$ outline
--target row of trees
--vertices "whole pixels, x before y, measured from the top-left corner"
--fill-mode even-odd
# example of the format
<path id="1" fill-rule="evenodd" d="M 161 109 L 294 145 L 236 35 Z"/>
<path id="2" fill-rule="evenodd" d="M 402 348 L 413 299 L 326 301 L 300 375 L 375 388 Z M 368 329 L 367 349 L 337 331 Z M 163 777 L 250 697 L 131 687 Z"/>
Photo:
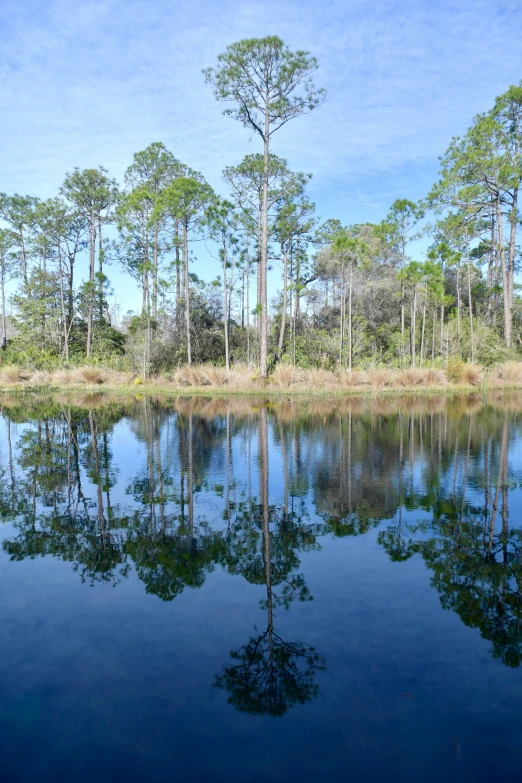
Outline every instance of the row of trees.
<path id="1" fill-rule="evenodd" d="M 446 362 L 451 355 L 489 363 L 518 349 L 520 304 L 514 279 L 519 258 L 518 243 L 522 87 L 512 87 L 496 100 L 493 110 L 477 117 L 465 137 L 454 139 L 442 159 L 440 179 L 421 204 L 398 198 L 380 224 L 343 225 L 339 220 L 320 221 L 306 191 L 311 175 L 293 171 L 273 150 L 273 137 L 282 126 L 320 106 L 326 94 L 312 82 L 318 62 L 306 52 L 291 52 L 279 38 L 247 39 L 231 46 L 204 75 L 218 100 L 228 103 L 225 111 L 260 138 L 262 149 L 223 171 L 226 199 L 215 193 L 203 176 L 175 158 L 162 143 L 154 143 L 134 156 L 120 188 L 104 168 L 76 170 L 65 178 L 58 197 L 46 200 L 0 194 L 0 282 L 3 346 L 35 365 L 121 357 L 145 375 L 184 363 L 241 361 L 257 365 L 263 378 L 281 358 L 297 364 L 330 366 L 382 362 L 413 366 Z M 140 285 L 141 311 L 120 316 L 109 304 L 111 289 L 106 272 L 108 263 L 119 265 Z M 203 247 L 216 259 L 218 276 L 209 283 L 194 273 L 196 256 Z M 88 279 L 77 281 L 77 261 L 88 256 Z M 425 259 L 415 255 L 422 235 L 429 237 Z M 278 273 L 272 301 L 268 297 L 270 271 Z M 8 320 L 8 301 L 15 279 L 17 288 L 10 298 L 13 317 Z"/>

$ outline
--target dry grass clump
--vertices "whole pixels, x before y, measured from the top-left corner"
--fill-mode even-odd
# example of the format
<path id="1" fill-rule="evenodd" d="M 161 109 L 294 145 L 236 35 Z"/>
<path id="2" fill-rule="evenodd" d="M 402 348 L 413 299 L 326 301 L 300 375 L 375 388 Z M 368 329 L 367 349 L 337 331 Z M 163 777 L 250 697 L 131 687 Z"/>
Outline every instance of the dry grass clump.
<path id="1" fill-rule="evenodd" d="M 60 370 L 54 372 L 52 376 L 52 382 L 61 386 L 67 385 L 73 382 L 73 373 L 69 370 Z"/>
<path id="2" fill-rule="evenodd" d="M 279 388 L 287 388 L 299 381 L 299 371 L 291 365 L 281 363 L 277 365 L 271 376 L 271 382 Z"/>
<path id="3" fill-rule="evenodd" d="M 0 381 L 7 383 L 16 383 L 28 381 L 31 375 L 31 371 L 14 365 L 7 365 L 0 369 Z"/>
<path id="4" fill-rule="evenodd" d="M 461 382 L 466 385 L 477 386 L 482 382 L 483 376 L 482 371 L 480 367 L 474 364 L 469 363 L 465 363 L 462 367 L 461 374 Z"/>
<path id="5" fill-rule="evenodd" d="M 423 370 L 425 379 L 425 384 L 428 386 L 435 386 L 439 387 L 445 385 L 447 381 L 446 375 L 443 369 L 435 368 L 427 368 Z"/>
<path id="6" fill-rule="evenodd" d="M 20 369 L 15 366 L 6 366 L 0 369 L 0 381 L 4 383 L 16 383 L 21 380 L 20 375 Z"/>
<path id="7" fill-rule="evenodd" d="M 491 374 L 492 378 L 507 383 L 511 383 L 515 384 L 522 383 L 522 362 L 510 361 L 506 361 L 501 365 L 494 368 Z"/>
<path id="8" fill-rule="evenodd" d="M 469 385 L 475 386 L 480 384 L 483 377 L 481 368 L 477 365 L 470 363 L 466 363 L 458 359 L 451 359 L 448 363 L 446 372 L 449 381 L 453 383 Z"/>
<path id="9" fill-rule="evenodd" d="M 366 374 L 361 371 L 339 370 L 336 375 L 337 384 L 344 388 L 351 388 L 360 387 L 368 384 L 368 380 Z"/>
<path id="10" fill-rule="evenodd" d="M 72 375 L 73 382 L 91 385 L 98 385 L 103 383 L 107 380 L 107 376 L 104 370 L 98 367 L 92 366 L 84 366 L 76 369 Z"/>
<path id="11" fill-rule="evenodd" d="M 367 374 L 368 383 L 375 389 L 380 389 L 391 388 L 397 381 L 397 374 L 392 370 L 385 368 L 370 369 Z"/>
<path id="12" fill-rule="evenodd" d="M 213 387 L 221 387 L 227 385 L 230 379 L 230 372 L 223 367 L 218 367 L 211 365 L 203 365 L 200 369 L 202 377 L 204 380 L 206 385 Z"/>
<path id="13" fill-rule="evenodd" d="M 190 387 L 198 387 L 208 385 L 206 378 L 201 368 L 197 366 L 193 366 L 185 365 L 177 369 L 174 375 L 174 380 L 179 386 Z"/>
<path id="14" fill-rule="evenodd" d="M 236 363 L 230 372 L 229 381 L 229 386 L 233 386 L 235 388 L 249 389 L 255 387 L 257 383 L 256 371 L 251 367 L 244 363 Z"/>
<path id="15" fill-rule="evenodd" d="M 109 370 L 111 371 L 106 371 L 105 376 L 104 383 L 109 383 L 116 386 L 124 386 L 129 385 L 134 377 L 132 374 L 118 371 L 116 370 Z M 164 379 L 161 380 L 164 382 Z"/>
<path id="16" fill-rule="evenodd" d="M 447 364 L 446 371 L 447 376 L 450 383 L 461 383 L 461 376 L 463 365 L 464 363 L 459 359 L 450 359 Z"/>
<path id="17" fill-rule="evenodd" d="M 42 370 L 38 370 L 31 374 L 30 379 L 30 383 L 34 385 L 48 385 L 54 378 L 50 373 Z"/>
<path id="18" fill-rule="evenodd" d="M 15 365 L 8 365 L 0 368 L 0 381 L 4 383 L 16 383 L 29 379 L 30 373 Z"/>
<path id="19" fill-rule="evenodd" d="M 312 368 L 310 369 L 302 370 L 300 374 L 300 380 L 305 386 L 314 390 L 318 390 L 332 387 L 336 385 L 336 377 L 334 373 L 323 368 Z"/>
<path id="20" fill-rule="evenodd" d="M 159 387 L 167 387 L 171 386 L 174 380 L 171 375 L 164 375 L 151 378 L 146 381 L 148 383 L 150 380 L 151 385 Z M 127 376 L 127 379 L 121 381 L 122 385 L 130 384 L 133 376 Z M 136 379 L 132 381 L 134 384 Z M 119 383 L 119 381 L 116 382 Z"/>
<path id="21" fill-rule="evenodd" d="M 412 388 L 425 385 L 426 381 L 424 371 L 419 368 L 408 368 L 401 371 L 397 374 L 397 381 L 398 385 L 408 388 Z"/>
<path id="22" fill-rule="evenodd" d="M 401 371 L 397 375 L 397 384 L 405 388 L 427 387 L 440 386 L 444 385 L 446 381 L 446 377 L 443 370 L 436 368 L 408 368 Z"/>

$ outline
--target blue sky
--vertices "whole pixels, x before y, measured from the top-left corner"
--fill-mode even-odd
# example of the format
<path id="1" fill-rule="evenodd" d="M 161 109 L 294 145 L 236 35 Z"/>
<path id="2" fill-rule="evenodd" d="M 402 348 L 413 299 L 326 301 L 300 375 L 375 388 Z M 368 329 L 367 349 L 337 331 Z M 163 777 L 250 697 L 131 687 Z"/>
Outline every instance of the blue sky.
<path id="1" fill-rule="evenodd" d="M 437 174 L 438 160 L 452 137 L 465 131 L 476 113 L 489 109 L 496 95 L 522 79 L 522 4 L 517 0 L 462 0 L 458 2 L 355 2 L 351 0 L 246 0 L 242 2 L 193 0 L 0 0 L 0 191 L 28 193 L 44 197 L 55 195 L 68 170 L 103 165 L 120 181 L 135 152 L 161 140 L 180 159 L 204 174 L 212 186 L 224 194 L 220 174 L 224 166 L 238 163 L 245 153 L 259 151 L 259 141 L 238 123 L 223 116 L 200 72 L 230 43 L 243 38 L 279 34 L 291 48 L 306 48 L 320 60 L 316 82 L 328 90 L 328 101 L 309 116 L 291 122 L 274 137 L 274 151 L 287 159 L 291 168 L 313 173 L 310 194 L 322 219 L 334 217 L 346 223 L 381 220 L 396 197 L 415 199 L 424 196 Z M 133 283 L 116 269 L 109 270 L 119 301 L 138 302 Z M 218 270 L 204 255 L 196 271 L 209 280 Z"/>

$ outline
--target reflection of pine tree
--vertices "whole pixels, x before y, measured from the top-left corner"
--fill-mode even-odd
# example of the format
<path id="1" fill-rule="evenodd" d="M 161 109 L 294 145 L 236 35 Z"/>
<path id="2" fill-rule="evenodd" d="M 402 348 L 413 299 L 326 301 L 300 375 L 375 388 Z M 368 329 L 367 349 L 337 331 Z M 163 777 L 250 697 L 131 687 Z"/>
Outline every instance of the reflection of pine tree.
<path id="1" fill-rule="evenodd" d="M 311 596 L 301 574 L 289 576 L 288 566 L 292 567 L 295 561 L 287 557 L 272 558 L 272 535 L 270 527 L 268 443 L 266 409 L 261 409 L 259 416 L 259 432 L 258 441 L 260 473 L 260 504 L 251 510 L 261 523 L 261 549 L 254 558 L 247 558 L 247 579 L 254 581 L 259 581 L 261 564 L 263 568 L 263 580 L 266 586 L 266 596 L 267 628 L 263 633 L 249 639 L 248 643 L 238 650 L 231 651 L 230 656 L 236 663 L 225 665 L 222 672 L 215 678 L 215 685 L 229 691 L 229 700 L 237 709 L 255 714 L 282 715 L 295 703 L 304 703 L 315 697 L 318 687 L 315 683 L 315 672 L 325 668 L 325 660 L 309 645 L 302 642 L 286 642 L 274 631 L 274 606 L 283 605 L 286 609 L 296 595 L 302 600 L 310 600 Z M 273 590 L 273 575 L 283 587 L 282 593 L 278 595 Z M 287 524 L 287 505 L 285 497 L 285 511 L 282 523 Z M 278 548 L 278 554 L 285 554 L 285 548 Z M 277 542 L 284 541 L 275 535 Z M 285 487 L 289 484 L 285 475 Z"/>
<path id="2" fill-rule="evenodd" d="M 291 706 L 298 703 L 303 704 L 317 696 L 318 687 L 315 683 L 315 672 L 325 668 L 324 659 L 308 644 L 297 642 L 284 642 L 269 625 L 264 633 L 256 637 L 252 637 L 246 645 L 236 651 L 230 651 L 231 658 L 238 663 L 226 665 L 221 674 L 216 677 L 215 686 L 229 691 L 229 702 L 238 709 L 253 714 L 264 714 L 281 717 Z"/>
<path id="3" fill-rule="evenodd" d="M 467 442 L 459 460 L 459 440 L 454 441 L 453 464 L 448 465 L 448 480 L 444 486 L 442 468 L 439 475 L 439 487 L 436 493 L 419 496 L 412 492 L 405 499 L 405 504 L 411 508 L 423 508 L 432 512 L 432 520 L 404 525 L 400 521 L 379 534 L 379 540 L 392 560 L 404 560 L 419 552 L 433 574 L 432 583 L 439 592 L 442 607 L 457 613 L 466 625 L 479 629 L 482 636 L 492 642 L 494 656 L 509 666 L 516 667 L 522 663 L 522 530 L 509 528 L 508 491 L 509 487 L 508 456 L 510 422 L 506 413 L 502 426 L 498 451 L 488 439 L 472 474 L 472 445 L 471 418 L 468 423 Z M 484 504 L 471 503 L 466 496 L 466 489 L 470 481 L 484 489 Z"/>
<path id="4" fill-rule="evenodd" d="M 173 519 L 164 520 L 168 529 L 155 532 L 143 531 L 143 526 L 138 523 L 136 532 L 127 540 L 125 551 L 134 561 L 138 577 L 143 581 L 147 592 L 156 595 L 165 601 L 171 601 L 182 592 L 185 587 L 198 588 L 204 584 L 206 574 L 212 570 L 220 548 L 221 537 L 211 531 L 203 532 L 199 530 L 191 532 L 186 528 L 180 526 L 173 530 L 174 521 L 178 520 L 177 516 Z"/>
<path id="5" fill-rule="evenodd" d="M 127 569 L 120 536 L 113 535 L 107 511 L 110 507 L 110 451 L 107 444 L 106 431 L 114 420 L 107 411 L 100 418 L 104 432 L 102 436 L 98 433 L 98 421 L 92 410 L 87 415 L 62 408 L 61 415 L 38 418 L 35 425 L 26 429 L 19 441 L 20 465 L 24 472 L 17 480 L 17 489 L 24 501 L 17 506 L 17 523 L 20 533 L 15 539 L 4 541 L 4 549 L 15 560 L 49 555 L 73 562 L 82 579 L 89 582 L 102 581 L 114 584 L 126 575 Z M 93 502 L 83 494 L 81 463 L 86 465 L 88 473 L 96 488 L 96 498 Z"/>
<path id="6" fill-rule="evenodd" d="M 191 413 L 185 417 L 177 416 L 176 424 L 179 470 L 178 484 L 175 482 L 171 470 L 164 467 L 161 443 L 161 418 L 157 408 L 144 402 L 138 431 L 147 453 L 145 470 L 139 473 L 128 490 L 141 508 L 133 515 L 124 550 L 135 563 L 136 571 L 147 592 L 156 595 L 165 601 L 173 601 L 186 587 L 197 588 L 203 586 L 207 572 L 211 572 L 222 551 L 222 535 L 213 531 L 205 520 L 194 520 L 194 496 L 197 490 L 195 475 L 202 484 L 209 448 L 202 448 L 198 443 L 200 435 L 205 447 L 205 438 L 222 437 L 220 428 L 200 426 Z"/>

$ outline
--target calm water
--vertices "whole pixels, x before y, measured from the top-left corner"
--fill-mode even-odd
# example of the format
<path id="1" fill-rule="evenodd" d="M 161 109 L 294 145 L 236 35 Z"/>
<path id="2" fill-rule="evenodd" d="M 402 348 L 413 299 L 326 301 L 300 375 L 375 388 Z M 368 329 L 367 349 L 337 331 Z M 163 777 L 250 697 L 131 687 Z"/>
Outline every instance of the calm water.
<path id="1" fill-rule="evenodd" d="M 239 781 L 470 781 L 519 779 L 521 766 L 522 676 L 522 396 L 499 395 L 490 399 L 262 403 L 246 400 L 111 401 L 103 397 L 0 401 L 0 740 L 2 781 Z"/>

